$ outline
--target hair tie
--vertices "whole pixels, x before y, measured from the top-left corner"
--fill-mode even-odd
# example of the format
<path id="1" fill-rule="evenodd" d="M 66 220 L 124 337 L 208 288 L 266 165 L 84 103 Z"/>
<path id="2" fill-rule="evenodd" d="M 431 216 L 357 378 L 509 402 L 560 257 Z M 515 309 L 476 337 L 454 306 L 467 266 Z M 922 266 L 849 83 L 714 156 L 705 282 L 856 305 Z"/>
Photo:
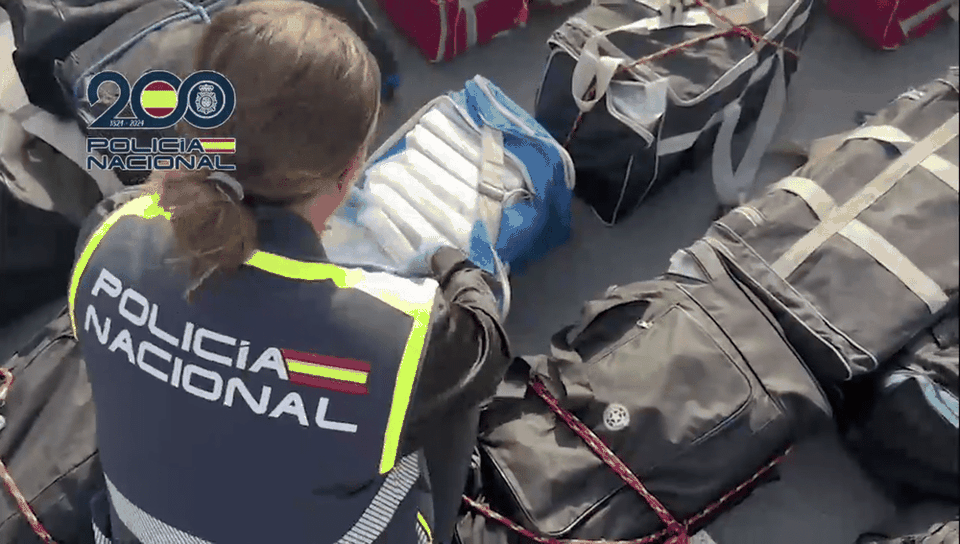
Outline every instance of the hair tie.
<path id="1" fill-rule="evenodd" d="M 218 171 L 211 173 L 208 177 L 208 179 L 213 181 L 218 190 L 230 199 L 236 202 L 241 202 L 244 198 L 244 193 L 242 185 L 235 178 L 224 172 Z M 232 196 L 224 191 L 222 187 L 227 187 L 233 194 Z"/>

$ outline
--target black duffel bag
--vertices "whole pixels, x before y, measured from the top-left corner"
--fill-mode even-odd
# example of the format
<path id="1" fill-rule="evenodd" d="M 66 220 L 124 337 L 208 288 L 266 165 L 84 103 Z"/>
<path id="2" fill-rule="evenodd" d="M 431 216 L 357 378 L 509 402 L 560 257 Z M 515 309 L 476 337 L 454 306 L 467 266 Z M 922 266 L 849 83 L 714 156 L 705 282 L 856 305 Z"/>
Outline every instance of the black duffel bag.
<path id="1" fill-rule="evenodd" d="M 553 355 L 518 359 L 481 418 L 478 459 L 466 499 L 468 507 L 456 531 L 461 544 L 527 544 L 537 538 L 600 541 L 652 538 L 651 542 L 682 542 L 682 531 L 690 535 L 714 515 L 727 509 L 767 475 L 787 446 L 828 422 L 832 408 L 764 305 L 731 277 L 711 249 L 700 243 L 677 255 L 670 276 L 609 289 L 605 297 L 586 304 L 579 324 L 562 329 L 553 339 Z"/>
<path id="2" fill-rule="evenodd" d="M 103 53 L 114 50 L 108 46 L 125 43 L 135 36 L 117 32 L 130 26 L 111 27 L 120 19 L 159 0 L 0 0 L 0 7 L 7 11 L 11 20 L 16 48 L 14 61 L 31 103 L 62 117 L 74 116 L 76 104 L 72 99 L 72 85 L 65 97 L 55 75 L 57 64 L 64 61 L 69 63 L 76 62 L 77 49 L 92 41 L 83 51 L 98 50 Z M 335 13 L 348 22 L 366 43 L 377 59 L 383 74 L 385 98 L 389 99 L 399 82 L 398 67 L 391 48 L 359 0 L 310 0 L 314 3 Z M 136 60 L 134 82 L 141 73 L 153 69 L 163 69 L 168 63 L 191 63 L 193 56 L 191 52 L 180 57 L 166 58 L 192 47 L 190 43 L 184 43 L 171 50 L 152 50 L 151 55 Z M 215 0 L 201 0 L 193 3 L 208 8 Z M 195 35 L 186 39 L 195 41 Z M 183 1 L 181 8 L 189 3 Z M 88 67 L 81 66 L 80 71 Z"/>
<path id="3" fill-rule="evenodd" d="M 857 539 L 856 544 L 960 544 L 960 515 L 958 515 L 956 505 L 935 501 L 924 501 L 900 509 L 895 516 L 884 521 L 875 529 L 863 534 Z"/>
<path id="4" fill-rule="evenodd" d="M 6 490 L 0 493 L 0 544 L 23 544 L 49 542 L 40 535 L 45 534 L 60 544 L 94 544 L 90 507 L 91 500 L 105 488 L 96 443 L 95 414 L 91 389 L 79 346 L 71 331 L 69 315 L 64 307 L 64 311 L 3 366 L 0 387 L 2 426 L 0 430 L 0 458 Z"/>
<path id="5" fill-rule="evenodd" d="M 712 157 L 713 181 L 721 204 L 733 205 L 749 194 L 761 159 L 773 136 L 785 103 L 787 83 L 798 67 L 798 52 L 806 40 L 813 0 L 609 0 L 594 3 L 564 23 L 549 39 L 550 53 L 536 101 L 536 118 L 556 139 L 565 144 L 576 166 L 576 192 L 607 225 L 627 218 L 647 197 L 676 177 L 680 172 Z M 757 122 L 742 160 L 735 162 L 731 145 L 734 132 Z"/>
<path id="6" fill-rule="evenodd" d="M 110 194 L 122 185 L 110 171 L 86 171 L 82 168 L 83 136 L 75 126 L 64 122 L 28 103 L 11 113 L 0 108 L 0 328 L 35 309 L 67 294 L 68 277 L 74 261 L 74 249 L 79 233 L 79 226 L 104 194 Z"/>
<path id="7" fill-rule="evenodd" d="M 848 434 L 849 441 L 865 468 L 883 484 L 893 496 L 915 495 L 934 496 L 960 502 L 960 369 L 960 321 L 955 310 L 935 326 L 920 335 L 864 384 L 858 384 L 859 394 L 851 395 L 850 401 L 859 400 L 863 405 L 851 409 L 860 412 Z"/>
<path id="8" fill-rule="evenodd" d="M 14 62 L 31 103 L 62 117 L 70 117 L 71 109 L 60 92 L 54 76 L 54 64 L 56 60 L 64 59 L 75 49 L 98 34 L 123 15 L 153 0 L 0 0 L 0 5 L 8 14 L 11 21 L 16 49 L 13 55 Z"/>

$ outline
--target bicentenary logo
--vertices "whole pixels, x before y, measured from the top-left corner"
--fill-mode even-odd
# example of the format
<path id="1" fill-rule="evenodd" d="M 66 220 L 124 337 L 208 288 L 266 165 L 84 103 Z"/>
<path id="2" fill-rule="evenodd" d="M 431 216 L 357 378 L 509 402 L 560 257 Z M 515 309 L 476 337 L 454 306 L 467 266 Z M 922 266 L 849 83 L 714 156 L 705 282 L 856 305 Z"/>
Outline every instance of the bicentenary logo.
<path id="1" fill-rule="evenodd" d="M 97 131 L 112 130 L 132 130 L 159 131 L 173 127 L 182 120 L 201 130 L 214 129 L 224 124 L 233 114 L 236 104 L 235 90 L 230 82 L 221 74 L 211 71 L 194 72 L 184 80 L 167 71 L 158 70 L 145 73 L 131 86 L 122 74 L 110 71 L 100 72 L 91 78 L 87 86 L 87 100 L 91 105 L 100 102 L 100 88 L 110 82 L 118 87 L 118 98 L 88 127 Z M 223 171 L 235 170 L 235 165 L 223 164 L 223 157 L 236 152 L 235 138 L 195 138 L 167 137 L 139 138 L 138 137 L 87 137 L 87 168 L 107 170 L 167 170 L 176 169 L 195 170 L 204 168 Z M 121 116 L 129 105 L 131 116 Z"/>

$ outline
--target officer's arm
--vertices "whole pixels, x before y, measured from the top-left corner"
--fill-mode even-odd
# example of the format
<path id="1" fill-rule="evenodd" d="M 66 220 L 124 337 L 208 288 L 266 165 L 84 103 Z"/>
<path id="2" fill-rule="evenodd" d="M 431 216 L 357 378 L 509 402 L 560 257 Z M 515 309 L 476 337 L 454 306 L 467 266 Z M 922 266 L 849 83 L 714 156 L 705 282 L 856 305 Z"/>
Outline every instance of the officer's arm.
<path id="1" fill-rule="evenodd" d="M 433 270 L 440 283 L 442 295 L 438 296 L 432 319 L 429 339 L 415 397 L 412 401 L 405 434 L 404 451 L 414 451 L 421 446 L 423 433 L 437 432 L 436 425 L 444 415 L 452 411 L 460 412 L 478 406 L 493 395 L 505 372 L 511 359 L 507 336 L 498 317 L 498 305 L 491 287 L 494 278 L 469 262 L 462 252 L 449 248 L 443 248 L 432 259 Z"/>
<path id="2" fill-rule="evenodd" d="M 75 253 L 75 260 L 78 258 L 86 246 L 90 237 L 106 218 L 109 215 L 124 204 L 134 199 L 143 194 L 143 188 L 140 186 L 131 186 L 121 190 L 107 198 L 101 200 L 81 225 Z"/>

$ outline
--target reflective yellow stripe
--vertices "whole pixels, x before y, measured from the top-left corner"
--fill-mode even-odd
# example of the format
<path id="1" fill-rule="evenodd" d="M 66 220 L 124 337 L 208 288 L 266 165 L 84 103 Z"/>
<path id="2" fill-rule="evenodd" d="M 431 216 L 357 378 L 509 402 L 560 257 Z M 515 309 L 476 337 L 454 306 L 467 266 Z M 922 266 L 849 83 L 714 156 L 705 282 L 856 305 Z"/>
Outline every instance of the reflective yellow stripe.
<path id="1" fill-rule="evenodd" d="M 418 510 L 417 515 L 417 519 L 422 529 L 426 533 L 428 542 L 433 542 L 432 532 L 427 522 L 422 514 Z"/>
<path id="2" fill-rule="evenodd" d="M 390 471 L 395 464 L 398 455 L 401 433 L 407 414 L 427 335 L 430 320 L 431 308 L 414 312 L 412 328 L 406 344 L 397 375 L 397 379 L 385 434 L 379 473 L 384 474 Z"/>
<path id="3" fill-rule="evenodd" d="M 384 439 L 379 473 L 384 474 L 393 469 L 397 460 L 401 435 L 408 411 L 426 340 L 437 284 L 431 280 L 419 284 L 390 274 L 343 268 L 327 263 L 302 262 L 266 252 L 256 251 L 246 264 L 266 272 L 283 277 L 308 281 L 327 280 L 333 281 L 339 288 L 353 288 L 367 293 L 412 317 L 413 323 L 400 363 Z"/>
<path id="4" fill-rule="evenodd" d="M 413 318 L 413 324 L 401 359 L 384 438 L 379 472 L 384 475 L 396 465 L 400 440 L 424 349 L 437 287 L 435 280 L 412 281 L 387 274 L 339 267 L 330 263 L 305 262 L 262 251 L 255 251 L 245 264 L 271 274 L 291 279 L 310 281 L 331 281 L 340 288 L 353 288 L 367 293 Z M 69 295 L 69 308 L 73 330 L 76 335 L 75 301 L 80 279 L 93 253 L 107 231 L 123 216 L 136 216 L 148 219 L 160 216 L 170 219 L 170 214 L 158 206 L 159 195 L 153 194 L 138 198 L 124 205 L 108 217 L 95 232 L 79 258 L 71 280 Z"/>
<path id="5" fill-rule="evenodd" d="M 363 272 L 359 270 L 348 270 L 326 263 L 303 262 L 278 255 L 261 251 L 255 251 L 245 264 L 269 273 L 286 278 L 308 281 L 320 281 L 327 280 L 331 281 L 340 288 L 349 288 L 362 281 Z"/>
<path id="6" fill-rule="evenodd" d="M 169 219 L 169 214 L 158 205 L 159 194 L 141 196 L 127 203 L 109 215 L 92 235 L 86 246 L 76 262 L 71 278 L 68 294 L 68 303 L 72 329 L 76 338 L 78 332 L 75 314 L 75 304 L 77 292 L 82 275 L 86 268 L 93 253 L 109 229 L 121 218 L 127 216 L 136 216 L 148 219 L 159 216 L 163 216 Z"/>

